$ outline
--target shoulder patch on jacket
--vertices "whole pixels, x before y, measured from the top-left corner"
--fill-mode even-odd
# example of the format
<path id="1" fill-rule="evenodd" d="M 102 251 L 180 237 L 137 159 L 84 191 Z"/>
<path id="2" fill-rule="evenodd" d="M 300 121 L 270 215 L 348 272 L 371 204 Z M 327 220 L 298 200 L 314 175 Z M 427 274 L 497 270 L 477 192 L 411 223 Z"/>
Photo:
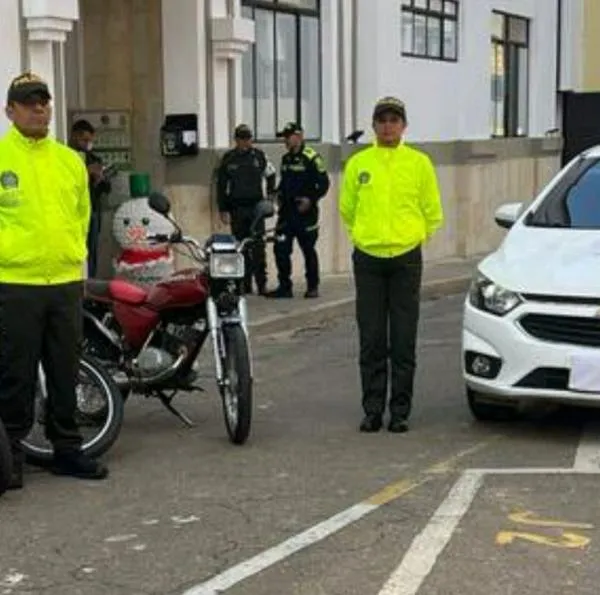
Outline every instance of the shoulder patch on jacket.
<path id="1" fill-rule="evenodd" d="M 315 154 L 317 155 L 313 158 L 313 162 L 317 171 L 320 173 L 325 173 L 326 169 L 324 161 L 322 157 L 318 154 Z"/>

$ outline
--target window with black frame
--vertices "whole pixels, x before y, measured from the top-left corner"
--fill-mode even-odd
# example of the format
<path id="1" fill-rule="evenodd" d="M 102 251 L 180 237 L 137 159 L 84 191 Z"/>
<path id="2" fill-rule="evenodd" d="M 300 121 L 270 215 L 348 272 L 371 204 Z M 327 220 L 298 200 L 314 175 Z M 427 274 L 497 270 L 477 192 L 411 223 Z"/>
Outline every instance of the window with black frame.
<path id="1" fill-rule="evenodd" d="M 491 89 L 491 106 L 492 136 L 501 137 L 527 136 L 528 132 L 529 108 L 529 19 L 498 12 L 493 12 L 492 19 L 491 55 L 492 66 Z"/>
<path id="2" fill-rule="evenodd" d="M 459 11 L 458 0 L 402 0 L 402 55 L 407 56 L 446 61 L 456 61 L 458 57 L 458 15 Z"/>
<path id="3" fill-rule="evenodd" d="M 242 70 L 243 119 L 254 129 L 257 141 L 270 141 L 276 139 L 276 133 L 289 121 L 299 122 L 303 126 L 307 140 L 321 140 L 321 67 L 320 12 L 319 0 L 242 0 L 242 15 L 255 21 L 255 44 L 243 55 Z"/>

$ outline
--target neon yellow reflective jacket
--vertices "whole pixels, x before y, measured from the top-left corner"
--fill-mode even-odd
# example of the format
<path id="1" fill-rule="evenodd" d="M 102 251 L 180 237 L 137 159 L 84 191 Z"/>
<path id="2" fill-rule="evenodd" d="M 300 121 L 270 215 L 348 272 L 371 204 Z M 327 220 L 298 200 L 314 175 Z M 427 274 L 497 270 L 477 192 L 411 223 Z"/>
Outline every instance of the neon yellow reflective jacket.
<path id="1" fill-rule="evenodd" d="M 444 219 L 437 178 L 432 162 L 426 154 L 402 143 L 394 149 L 373 145 L 351 156 L 347 162 L 343 173 L 339 205 L 341 217 L 354 245 L 360 250 L 375 257 L 393 257 L 408 252 L 429 239 L 442 224 Z"/>
<path id="2" fill-rule="evenodd" d="M 75 151 L 51 138 L 36 141 L 26 138 L 13 126 L 0 140 L 0 283 L 35 285 L 53 285 L 81 280 L 87 253 L 86 241 L 91 208 L 88 185 L 88 173 L 83 160 Z"/>

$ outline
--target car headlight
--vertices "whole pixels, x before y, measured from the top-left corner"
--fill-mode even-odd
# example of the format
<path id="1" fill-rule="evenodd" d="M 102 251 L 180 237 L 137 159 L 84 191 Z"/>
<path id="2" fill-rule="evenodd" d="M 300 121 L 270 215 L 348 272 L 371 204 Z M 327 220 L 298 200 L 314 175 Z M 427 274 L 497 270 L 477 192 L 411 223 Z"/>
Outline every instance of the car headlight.
<path id="1" fill-rule="evenodd" d="M 240 279 L 244 277 L 244 258 L 242 254 L 238 253 L 221 253 L 217 252 L 210 255 L 210 274 L 212 278 L 221 278 Z"/>
<path id="2" fill-rule="evenodd" d="M 518 294 L 495 283 L 480 273 L 477 273 L 473 281 L 469 290 L 469 300 L 472 305 L 477 308 L 499 316 L 504 316 L 518 306 L 522 301 Z"/>

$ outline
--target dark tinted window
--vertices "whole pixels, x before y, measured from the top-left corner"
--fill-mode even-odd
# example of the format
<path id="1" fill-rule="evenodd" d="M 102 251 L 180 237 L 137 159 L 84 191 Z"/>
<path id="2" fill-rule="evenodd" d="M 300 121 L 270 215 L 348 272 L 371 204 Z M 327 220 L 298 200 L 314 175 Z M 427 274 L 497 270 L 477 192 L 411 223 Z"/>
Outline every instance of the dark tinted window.
<path id="1" fill-rule="evenodd" d="M 566 195 L 566 207 L 569 217 L 571 227 L 579 228 L 584 227 L 600 228 L 600 163 L 597 163 L 584 173 Z"/>
<path id="2" fill-rule="evenodd" d="M 600 229 L 600 161 L 595 159 L 582 159 L 574 164 L 541 204 L 537 211 L 529 215 L 525 223 L 530 226 Z"/>

